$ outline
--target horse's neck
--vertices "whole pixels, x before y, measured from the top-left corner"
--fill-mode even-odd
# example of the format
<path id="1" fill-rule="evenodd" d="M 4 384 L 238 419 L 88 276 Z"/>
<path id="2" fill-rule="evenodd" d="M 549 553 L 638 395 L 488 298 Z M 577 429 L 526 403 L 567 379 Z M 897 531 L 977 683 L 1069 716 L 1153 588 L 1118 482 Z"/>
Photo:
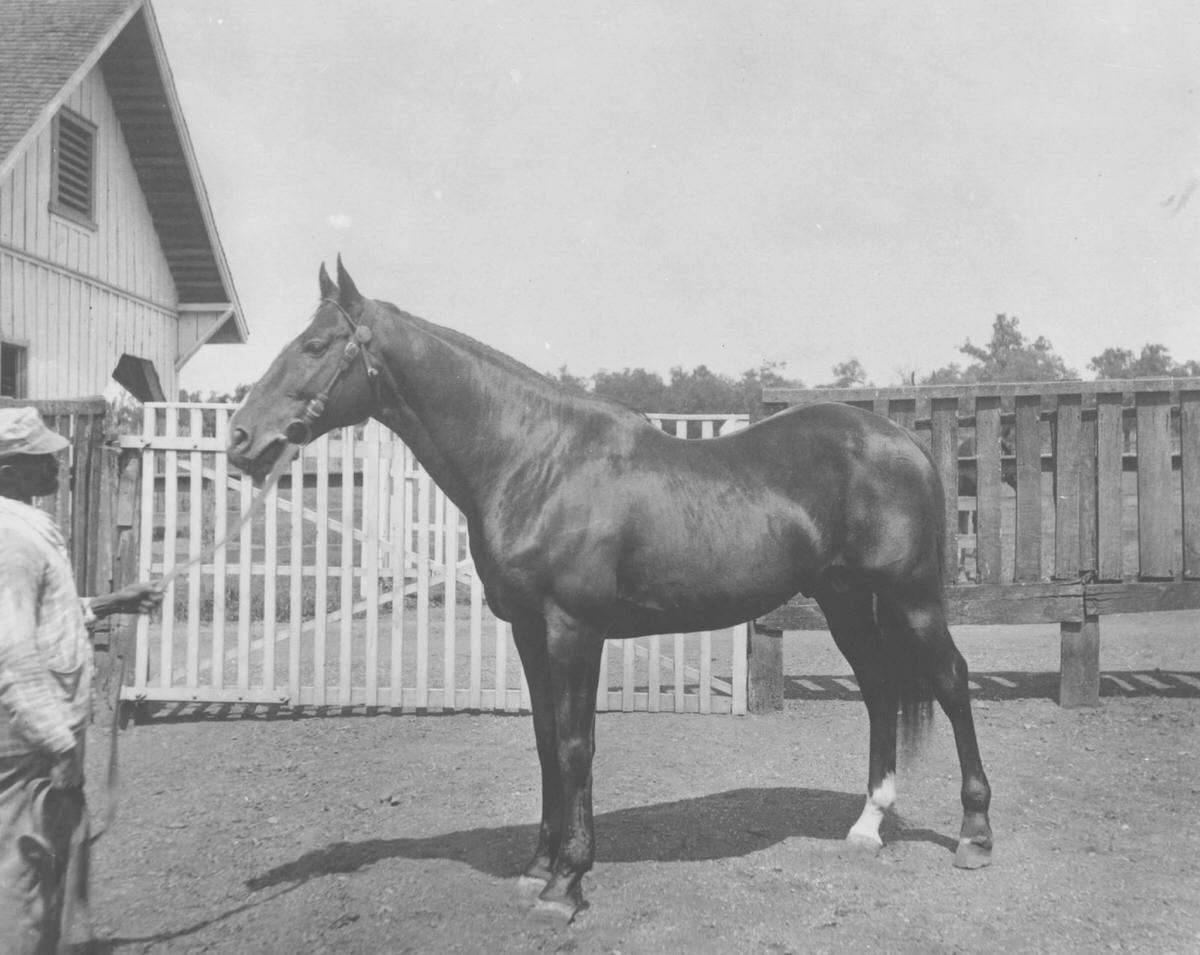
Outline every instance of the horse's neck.
<path id="1" fill-rule="evenodd" d="M 549 453 L 549 445 L 562 436 L 549 423 L 562 423 L 562 411 L 573 404 L 571 396 L 512 360 L 460 335 L 441 336 L 437 327 L 405 322 L 403 346 L 386 355 L 393 386 L 400 399 L 396 406 L 383 408 L 378 418 L 402 438 L 435 481 L 464 513 L 477 512 L 491 495 L 503 493 L 504 479 L 525 461 Z"/>

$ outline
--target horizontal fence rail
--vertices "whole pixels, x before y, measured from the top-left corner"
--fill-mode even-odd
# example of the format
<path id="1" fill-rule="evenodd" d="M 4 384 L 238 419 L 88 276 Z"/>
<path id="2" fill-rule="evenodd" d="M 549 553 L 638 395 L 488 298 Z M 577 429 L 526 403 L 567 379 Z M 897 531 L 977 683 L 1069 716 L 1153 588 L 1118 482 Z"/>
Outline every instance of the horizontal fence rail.
<path id="1" fill-rule="evenodd" d="M 306 447 L 266 497 L 260 515 L 239 527 L 260 492 L 228 466 L 225 449 L 232 405 L 146 404 L 142 435 L 124 438 L 123 495 L 128 500 L 139 481 L 137 547 L 140 576 L 170 578 L 161 619 L 138 621 L 132 683 L 122 689 L 122 699 L 140 702 L 269 704 L 292 707 L 361 707 L 408 711 L 528 711 L 529 695 L 508 624 L 490 614 L 470 556 L 466 522 L 404 445 L 376 422 L 327 434 Z M 745 713 L 747 693 L 747 626 L 723 631 L 609 642 L 605 645 L 598 710 Z M 746 416 L 651 415 L 655 425 L 680 437 L 711 437 L 746 426 Z"/>

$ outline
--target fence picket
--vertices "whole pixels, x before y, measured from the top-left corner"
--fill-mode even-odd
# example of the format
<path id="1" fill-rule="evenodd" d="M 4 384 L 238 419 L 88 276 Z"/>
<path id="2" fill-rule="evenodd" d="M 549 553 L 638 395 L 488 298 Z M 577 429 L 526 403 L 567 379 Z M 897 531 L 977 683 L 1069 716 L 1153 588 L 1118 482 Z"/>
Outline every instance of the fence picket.
<path id="1" fill-rule="evenodd" d="M 279 510 L 278 489 L 276 484 L 269 489 L 264 508 L 263 570 L 262 653 L 262 686 L 264 690 L 272 690 L 275 685 L 275 650 L 277 627 L 278 515 Z"/>
<path id="2" fill-rule="evenodd" d="M 354 541 L 352 530 L 354 526 L 355 470 L 354 453 L 355 443 L 354 428 L 343 430 L 341 437 L 341 504 L 340 517 L 342 526 L 340 542 L 340 611 L 338 676 L 339 680 L 339 705 L 345 707 L 349 705 L 352 683 L 353 642 L 354 564 Z"/>
<path id="3" fill-rule="evenodd" d="M 213 555 L 213 596 L 210 679 L 216 689 L 224 689 L 226 604 L 227 584 L 227 557 L 228 549 L 226 539 L 229 499 L 227 455 L 217 452 L 214 456 L 213 521 L 214 542 L 220 542 Z M 229 414 L 225 412 L 218 412 L 216 419 L 215 437 L 222 444 L 227 443 Z"/>
<path id="4" fill-rule="evenodd" d="M 979 397 L 975 401 L 976 475 L 976 556 L 977 578 L 982 583 L 999 583 L 1001 579 L 1002 555 L 1002 517 L 1001 496 L 1002 474 L 1001 451 L 1001 403 L 999 397 Z"/>
<path id="5" fill-rule="evenodd" d="M 1139 578 L 1145 580 L 1172 580 L 1174 576 L 1174 538 L 1170 393 L 1157 391 L 1136 393 L 1138 538 Z"/>
<path id="6" fill-rule="evenodd" d="M 378 666 L 379 648 L 379 558 L 382 543 L 379 516 L 380 456 L 379 422 L 372 420 L 366 425 L 366 462 L 363 470 L 362 517 L 362 531 L 361 558 L 358 563 L 362 570 L 359 591 L 365 600 L 366 608 L 364 656 L 365 706 L 373 709 L 379 706 Z"/>
<path id="7" fill-rule="evenodd" d="M 501 711 L 508 711 L 507 686 L 507 635 L 505 623 L 497 618 L 495 622 L 495 671 L 494 709 Z"/>
<path id="8" fill-rule="evenodd" d="M 329 535 L 329 522 L 320 519 L 316 526 L 316 539 L 314 561 L 316 573 L 314 631 L 314 698 L 317 706 L 324 706 L 328 703 L 326 673 L 328 649 L 327 645 L 329 561 L 328 557 Z M 330 502 L 329 485 L 329 435 L 325 434 L 315 441 L 316 507 L 318 514 L 328 515 Z"/>
<path id="9" fill-rule="evenodd" d="M 632 638 L 621 641 L 622 649 L 622 683 L 621 706 L 622 710 L 627 712 L 634 710 L 635 674 L 635 659 L 636 655 L 635 642 Z"/>
<path id="10" fill-rule="evenodd" d="M 1041 438 L 1040 422 L 1041 396 L 1034 395 L 1016 397 L 1016 516 L 1016 543 L 1014 579 L 1019 582 L 1038 581 L 1041 575 Z"/>
<path id="11" fill-rule="evenodd" d="M 684 660 L 685 641 L 682 634 L 673 634 L 673 650 L 674 712 L 679 713 L 686 712 Z"/>
<path id="12" fill-rule="evenodd" d="M 482 621 L 483 599 L 482 586 L 477 575 L 472 574 L 470 588 L 470 652 L 469 707 L 473 710 L 481 710 L 482 670 L 483 649 L 482 644 Z"/>
<path id="13" fill-rule="evenodd" d="M 1182 525 L 1183 573 L 1185 579 L 1200 579 L 1200 391 L 1190 390 L 1181 392 L 1181 451 Z"/>
<path id="14" fill-rule="evenodd" d="M 240 529 L 238 552 L 238 573 L 239 587 L 238 600 L 237 662 L 236 687 L 244 691 L 249 688 L 250 652 L 252 612 L 252 522 L 245 522 Z M 240 516 L 245 516 L 252 504 L 251 480 L 244 476 L 239 479 L 239 492 Z"/>
<path id="15" fill-rule="evenodd" d="M 403 685 L 403 651 L 405 595 L 405 577 L 407 546 L 406 530 L 409 520 L 407 507 L 408 495 L 406 474 L 408 453 L 404 445 L 397 441 L 393 443 L 391 459 L 392 501 L 390 505 L 390 518 L 391 550 L 390 559 L 392 587 L 390 658 L 390 696 L 392 708 L 398 711 L 402 707 Z"/>
<path id="16" fill-rule="evenodd" d="M 422 468 L 418 473 L 416 488 L 416 515 L 415 527 L 417 535 L 417 630 L 416 647 L 417 651 L 416 676 L 417 706 L 422 709 L 429 708 L 429 599 L 430 555 L 430 480 L 426 471 Z"/>
<path id="17" fill-rule="evenodd" d="M 610 708 L 609 653 L 611 642 L 606 639 L 601 650 L 598 691 L 597 696 L 597 712 L 607 712 Z"/>
<path id="18" fill-rule="evenodd" d="M 202 456 L 198 447 L 191 452 L 189 461 L 190 467 L 189 481 L 188 602 L 186 658 L 186 686 L 198 687 L 199 677 L 201 570 L 199 559 L 202 549 L 202 520 L 203 505 L 202 482 Z M 201 409 L 192 408 L 189 415 L 189 433 L 193 436 L 201 436 L 203 429 Z"/>
<path id="19" fill-rule="evenodd" d="M 292 508 L 290 528 L 289 585 L 289 609 L 288 684 L 290 701 L 299 700 L 301 693 L 301 647 L 303 627 L 303 502 L 305 490 L 303 463 L 303 455 L 296 455 L 292 462 L 290 475 Z"/>
<path id="20" fill-rule="evenodd" d="M 177 561 L 178 531 L 178 453 L 172 448 L 164 453 L 164 573 L 169 581 L 164 598 L 164 605 L 174 609 L 178 587 L 176 579 L 172 573 Z M 165 689 L 173 685 L 173 661 L 175 613 L 163 613 L 163 624 L 160 643 L 161 670 L 160 685 Z M 177 414 L 173 408 L 168 408 L 165 413 L 165 424 L 164 435 L 169 439 L 177 436 Z"/>
<path id="21" fill-rule="evenodd" d="M 454 689 L 457 685 L 456 677 L 457 583 L 459 512 L 452 504 L 444 508 L 444 535 L 438 534 L 445 539 L 443 554 L 443 651 L 444 655 L 443 680 L 446 695 L 442 707 L 447 711 L 455 710 Z M 444 501 L 444 496 L 438 495 Z"/>
<path id="22" fill-rule="evenodd" d="M 648 692 L 647 708 L 651 712 L 659 712 L 661 708 L 661 636 L 656 634 L 649 637 L 648 672 L 647 688 Z"/>
<path id="23" fill-rule="evenodd" d="M 143 576 L 148 577 L 148 569 L 152 566 L 155 507 L 156 470 L 156 456 L 148 442 L 143 445 L 141 467 L 141 511 L 139 541 L 139 568 L 143 569 Z M 150 682 L 150 617 L 139 615 L 136 626 L 134 662 L 134 693 L 138 695 L 144 694 Z M 156 418 L 155 408 L 147 404 L 143 410 L 143 435 L 152 436 L 156 434 L 155 422 Z M 167 615 L 164 609 L 163 616 Z"/>
<path id="24" fill-rule="evenodd" d="M 1097 523 L 1098 577 L 1102 580 L 1121 580 L 1123 576 L 1122 484 L 1124 439 L 1121 393 L 1102 393 L 1097 395 Z"/>

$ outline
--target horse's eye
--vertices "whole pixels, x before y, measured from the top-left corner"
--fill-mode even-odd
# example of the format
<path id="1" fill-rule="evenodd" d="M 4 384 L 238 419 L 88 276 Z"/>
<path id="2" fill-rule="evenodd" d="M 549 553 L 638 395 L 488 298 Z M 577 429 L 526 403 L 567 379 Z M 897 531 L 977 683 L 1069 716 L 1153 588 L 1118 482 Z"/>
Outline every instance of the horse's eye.
<path id="1" fill-rule="evenodd" d="M 307 354 L 315 357 L 319 357 L 327 350 L 328 342 L 318 339 L 314 339 L 306 342 L 303 347 L 303 351 Z"/>

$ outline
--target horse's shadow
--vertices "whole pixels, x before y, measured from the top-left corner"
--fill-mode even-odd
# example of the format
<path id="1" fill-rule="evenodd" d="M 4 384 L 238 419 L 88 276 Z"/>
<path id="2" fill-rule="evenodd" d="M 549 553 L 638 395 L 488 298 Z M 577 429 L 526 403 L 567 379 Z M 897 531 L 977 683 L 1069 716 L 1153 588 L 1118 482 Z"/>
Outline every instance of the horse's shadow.
<path id="1" fill-rule="evenodd" d="M 794 837 L 840 842 L 862 808 L 862 795 L 805 788 L 777 787 L 733 790 L 700 797 L 612 811 L 596 817 L 597 859 L 599 863 L 701 861 L 743 856 Z M 356 871 L 388 859 L 445 859 L 464 863 L 482 872 L 500 878 L 516 877 L 532 849 L 536 835 L 535 825 L 512 825 L 492 828 L 476 828 L 423 837 L 383 839 L 333 843 L 247 880 L 246 887 L 252 894 L 278 887 L 278 891 L 248 897 L 242 904 L 194 924 L 149 936 L 104 938 L 72 949 L 73 955 L 107 955 L 131 944 L 150 945 L 185 938 L 235 915 L 258 908 L 318 877 Z M 910 828 L 891 815 L 883 823 L 884 842 L 910 841 L 927 842 L 953 853 L 955 840 L 929 830 Z"/>
<path id="2" fill-rule="evenodd" d="M 699 797 L 613 811 L 596 816 L 597 863 L 705 861 L 743 856 L 794 837 L 841 842 L 862 808 L 862 795 L 805 788 L 779 787 L 733 790 Z M 536 838 L 535 825 L 512 825 L 492 828 L 474 828 L 430 836 L 339 842 L 308 852 L 247 881 L 247 887 L 253 892 L 286 883 L 299 884 L 328 874 L 353 872 L 387 859 L 444 859 L 462 862 L 488 875 L 503 878 L 518 876 Z M 932 843 L 952 852 L 957 845 L 953 839 L 926 829 L 911 829 L 889 816 L 882 832 L 885 841 L 919 841 Z"/>

